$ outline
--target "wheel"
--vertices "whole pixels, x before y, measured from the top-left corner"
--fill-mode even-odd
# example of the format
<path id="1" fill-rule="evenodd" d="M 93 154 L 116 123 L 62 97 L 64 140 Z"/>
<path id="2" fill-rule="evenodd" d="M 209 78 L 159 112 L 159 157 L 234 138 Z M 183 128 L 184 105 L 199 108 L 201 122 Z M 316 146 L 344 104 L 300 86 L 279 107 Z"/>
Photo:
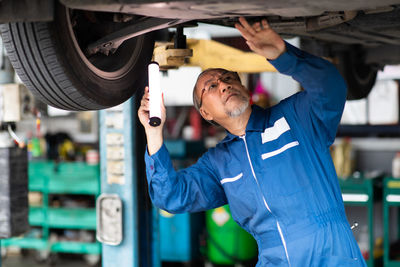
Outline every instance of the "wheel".
<path id="1" fill-rule="evenodd" d="M 59 257 L 57 253 L 50 253 L 50 254 L 47 260 L 49 266 L 57 266 L 59 262 Z"/>
<path id="2" fill-rule="evenodd" d="M 42 264 L 49 260 L 50 255 L 50 251 L 46 250 L 35 250 L 34 255 L 34 259 L 37 263 Z"/>
<path id="3" fill-rule="evenodd" d="M 300 40 L 302 49 L 312 54 L 333 59 L 334 63 L 346 82 L 348 88 L 347 99 L 352 100 L 360 99 L 364 98 L 368 95 L 375 83 L 377 73 L 377 69 L 375 66 L 365 63 L 366 54 L 361 46 L 349 45 L 343 45 L 333 44 L 311 39 L 301 38 Z"/>
<path id="4" fill-rule="evenodd" d="M 338 53 L 336 57 L 338 61 L 337 67 L 346 81 L 348 88 L 347 99 L 352 100 L 361 99 L 367 97 L 375 83 L 377 74 L 377 69 L 373 66 L 365 63 L 364 60 L 365 56 L 361 49 L 353 48 L 348 50 Z"/>
<path id="5" fill-rule="evenodd" d="M 2 24 L 0 28 L 2 33 L 3 41 L 10 59 L 15 70 L 21 79 L 34 95 L 47 104 L 58 108 L 70 110 L 97 110 L 117 105 L 128 99 L 142 84 L 147 65 L 150 61 L 154 47 L 154 41 L 152 35 L 144 35 L 125 41 L 114 54 L 108 56 L 98 53 L 88 57 L 84 52 L 87 45 L 111 32 L 124 26 L 122 22 L 114 22 L 112 13 L 91 12 L 68 9 L 58 3 L 55 8 L 55 17 L 53 22 L 26 22 Z"/>
<path id="6" fill-rule="evenodd" d="M 28 258 L 30 254 L 30 250 L 29 249 L 21 248 L 20 255 L 21 253 L 22 258 Z"/>

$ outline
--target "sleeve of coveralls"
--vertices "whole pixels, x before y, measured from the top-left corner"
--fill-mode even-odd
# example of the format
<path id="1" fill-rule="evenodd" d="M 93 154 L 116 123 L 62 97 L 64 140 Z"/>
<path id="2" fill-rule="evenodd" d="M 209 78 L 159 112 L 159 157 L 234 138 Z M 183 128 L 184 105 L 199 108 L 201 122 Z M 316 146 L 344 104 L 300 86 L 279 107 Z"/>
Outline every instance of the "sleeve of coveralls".
<path id="1" fill-rule="evenodd" d="M 298 115 L 298 118 L 310 133 L 318 137 L 321 141 L 323 145 L 330 146 L 334 141 L 338 125 L 340 121 L 346 98 L 347 88 L 344 80 L 337 70 L 335 66 L 328 61 L 305 52 L 287 43 L 286 44 L 287 51 L 278 58 L 269 62 L 280 72 L 290 76 L 301 84 L 305 91 L 299 93 L 294 96 L 294 103 L 293 108 Z"/>
<path id="2" fill-rule="evenodd" d="M 145 155 L 146 169 L 150 197 L 155 206 L 172 213 L 195 212 L 215 208 L 227 204 L 226 196 L 223 189 L 215 175 L 207 151 L 194 165 L 176 172 L 173 166 L 167 149 L 164 144 L 159 151 L 150 157 L 146 149 Z"/>

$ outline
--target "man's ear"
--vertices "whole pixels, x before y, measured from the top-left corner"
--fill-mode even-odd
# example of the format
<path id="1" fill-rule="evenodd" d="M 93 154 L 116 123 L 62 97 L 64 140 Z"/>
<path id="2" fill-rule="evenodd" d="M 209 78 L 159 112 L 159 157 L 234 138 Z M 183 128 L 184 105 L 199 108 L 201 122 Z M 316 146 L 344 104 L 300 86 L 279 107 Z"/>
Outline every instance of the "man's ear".
<path id="1" fill-rule="evenodd" d="M 214 119 L 213 118 L 210 113 L 206 111 L 202 106 L 199 111 L 200 111 L 201 116 L 206 120 L 210 121 Z"/>

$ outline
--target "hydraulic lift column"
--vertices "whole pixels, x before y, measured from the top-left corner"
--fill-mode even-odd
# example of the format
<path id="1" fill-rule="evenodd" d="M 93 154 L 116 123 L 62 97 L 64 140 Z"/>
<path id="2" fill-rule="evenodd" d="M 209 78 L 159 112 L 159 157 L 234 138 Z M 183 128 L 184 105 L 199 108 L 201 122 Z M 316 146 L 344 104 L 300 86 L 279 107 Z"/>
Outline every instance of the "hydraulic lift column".
<path id="1" fill-rule="evenodd" d="M 139 100 L 135 97 L 116 107 L 100 111 L 100 144 L 101 166 L 101 194 L 97 201 L 97 238 L 102 244 L 102 261 L 103 267 L 110 267 L 121 266 L 125 267 L 152 266 L 157 267 L 161 265 L 158 251 L 158 228 L 156 218 L 153 214 L 153 210 L 147 194 L 147 185 L 145 174 L 144 154 L 145 144 L 144 132 L 137 118 L 137 107 Z"/>

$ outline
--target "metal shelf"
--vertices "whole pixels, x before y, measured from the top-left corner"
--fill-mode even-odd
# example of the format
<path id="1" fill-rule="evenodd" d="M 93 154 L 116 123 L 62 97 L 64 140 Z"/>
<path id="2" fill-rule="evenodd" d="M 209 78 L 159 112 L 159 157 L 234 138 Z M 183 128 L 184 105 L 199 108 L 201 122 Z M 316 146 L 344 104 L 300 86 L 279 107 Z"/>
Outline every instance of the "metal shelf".
<path id="1" fill-rule="evenodd" d="M 47 239 L 33 238 L 21 238 L 17 237 L 19 238 L 14 238 L 6 239 L 2 240 L 2 241 L 1 245 L 5 247 L 12 246 L 16 246 L 21 248 L 28 249 L 44 250 L 48 249 L 48 241 Z"/>
<path id="2" fill-rule="evenodd" d="M 400 267 L 400 261 L 398 260 L 391 259 L 389 256 L 390 247 L 389 218 L 390 207 L 395 207 L 400 208 L 400 180 L 389 177 L 384 179 L 384 190 L 383 205 L 384 241 L 384 266 L 391 267 Z M 400 234 L 399 232 L 397 238 L 400 239 Z"/>
<path id="3" fill-rule="evenodd" d="M 55 242 L 51 244 L 51 251 L 54 252 L 59 252 L 66 253 L 64 252 L 72 253 L 76 253 L 81 254 L 79 253 L 90 254 L 100 254 L 101 252 L 101 244 L 99 243 L 74 242 L 72 241 L 63 241 L 61 242 Z"/>
<path id="4" fill-rule="evenodd" d="M 373 257 L 374 253 L 374 201 L 380 199 L 381 193 L 381 185 L 382 177 L 378 177 L 373 179 L 367 179 L 363 177 L 358 178 L 350 177 L 346 179 L 339 179 L 339 183 L 341 188 L 343 200 L 345 205 L 350 206 L 362 206 L 367 208 L 368 223 L 369 241 L 369 259 L 366 259 L 367 265 L 370 267 L 374 266 L 375 262 Z"/>
<path id="5" fill-rule="evenodd" d="M 53 228 L 75 229 L 79 229 L 96 230 L 96 209 L 88 209 L 76 208 L 72 209 L 60 208 L 49 208 L 47 216 L 47 223 L 48 227 Z"/>
<path id="6" fill-rule="evenodd" d="M 26 237 L 6 239 L 2 241 L 2 246 L 11 246 L 55 252 L 60 252 L 90 254 L 101 254 L 101 244 L 97 242 L 90 243 L 69 241 L 50 241 L 49 236 L 50 228 L 65 229 L 75 229 L 96 230 L 96 212 L 95 208 L 87 208 L 49 207 L 49 199 L 48 194 L 71 194 L 90 195 L 97 196 L 100 192 L 100 172 L 99 165 L 88 165 L 82 162 L 74 162 L 56 163 L 49 161 L 35 161 L 29 163 L 29 190 L 32 191 L 42 192 L 42 206 L 31 206 L 29 209 L 29 224 L 32 226 L 41 227 L 41 238 Z"/>
<path id="7" fill-rule="evenodd" d="M 44 209 L 45 208 L 39 207 L 29 207 L 29 224 L 32 226 L 43 226 L 45 222 Z"/>
<path id="8" fill-rule="evenodd" d="M 98 195 L 100 192 L 99 178 L 95 178 L 100 176 L 98 165 L 88 165 L 81 162 L 75 163 L 63 163 L 55 164 L 54 162 L 44 161 L 37 162 L 29 162 L 29 190 L 42 192 L 62 194 L 77 194 Z"/>
<path id="9" fill-rule="evenodd" d="M 79 253 L 88 254 L 101 254 L 101 243 L 76 242 L 72 241 L 51 242 L 45 239 L 35 238 L 12 238 L 8 239 L 2 240 L 2 246 L 15 246 L 26 249 L 49 250 L 53 252 L 70 253 L 74 253 L 81 254 Z"/>

